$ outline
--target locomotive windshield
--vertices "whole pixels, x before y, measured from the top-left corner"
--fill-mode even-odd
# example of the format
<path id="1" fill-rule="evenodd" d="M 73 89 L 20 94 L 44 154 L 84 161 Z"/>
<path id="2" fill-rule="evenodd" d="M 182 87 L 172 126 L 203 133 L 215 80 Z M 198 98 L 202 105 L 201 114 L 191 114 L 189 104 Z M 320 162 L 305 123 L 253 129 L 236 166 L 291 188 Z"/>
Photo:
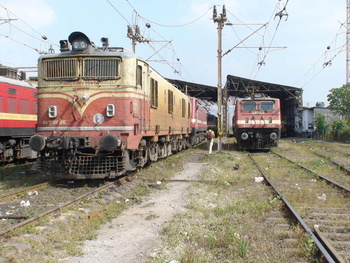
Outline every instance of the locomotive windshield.
<path id="1" fill-rule="evenodd" d="M 242 106 L 242 110 L 246 112 L 249 112 L 256 111 L 257 106 L 255 101 L 245 101 L 241 104 L 243 104 Z"/>
<path id="2" fill-rule="evenodd" d="M 261 101 L 260 106 L 260 110 L 263 111 L 267 112 L 268 111 L 273 111 L 274 109 L 274 101 Z"/>
<path id="3" fill-rule="evenodd" d="M 46 80 L 76 80 L 81 77 L 86 80 L 102 80 L 115 79 L 119 78 L 119 65 L 120 59 L 116 58 L 103 58 L 105 57 L 94 58 L 88 57 L 90 58 L 77 59 L 79 58 L 53 59 L 47 59 L 42 61 L 42 71 L 41 69 L 42 78 Z"/>

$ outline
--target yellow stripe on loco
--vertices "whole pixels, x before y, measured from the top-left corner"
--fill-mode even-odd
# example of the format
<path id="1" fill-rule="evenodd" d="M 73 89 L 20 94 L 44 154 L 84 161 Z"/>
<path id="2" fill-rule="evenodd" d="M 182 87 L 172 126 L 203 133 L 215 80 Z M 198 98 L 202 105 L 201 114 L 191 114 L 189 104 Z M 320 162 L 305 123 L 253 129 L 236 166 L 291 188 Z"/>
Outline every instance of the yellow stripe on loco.
<path id="1" fill-rule="evenodd" d="M 0 113 L 0 119 L 3 120 L 15 120 L 32 121 L 37 121 L 37 115 L 28 114 L 24 114 L 8 113 Z"/>

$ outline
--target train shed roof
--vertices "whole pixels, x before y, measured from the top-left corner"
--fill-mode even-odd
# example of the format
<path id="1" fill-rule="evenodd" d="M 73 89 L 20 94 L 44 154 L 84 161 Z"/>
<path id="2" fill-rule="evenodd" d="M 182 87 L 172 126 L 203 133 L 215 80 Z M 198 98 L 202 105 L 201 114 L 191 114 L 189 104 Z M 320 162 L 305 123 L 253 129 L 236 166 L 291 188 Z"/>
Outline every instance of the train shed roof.
<path id="1" fill-rule="evenodd" d="M 193 97 L 213 102 L 217 102 L 217 88 L 216 86 L 212 86 L 204 85 L 196 83 L 188 82 L 180 80 L 171 79 L 167 79 L 168 81 L 174 85 L 183 92 L 186 93 L 192 97 Z"/>
<path id="2" fill-rule="evenodd" d="M 282 99 L 280 100 L 295 99 L 300 100 L 302 95 L 302 89 L 300 88 L 278 84 L 248 79 L 232 75 L 228 75 L 226 81 L 229 96 L 242 97 L 249 93 L 253 91 L 256 93 L 264 93 L 272 97 Z"/>
<path id="3" fill-rule="evenodd" d="M 265 93 L 271 97 L 280 98 L 281 100 L 285 100 L 293 98 L 299 100 L 301 99 L 302 93 L 302 89 L 300 88 L 278 84 L 249 79 L 231 75 L 227 75 L 226 82 L 228 94 L 230 96 L 239 97 L 243 97 L 249 93 L 253 91 L 256 93 Z M 217 102 L 217 86 L 212 86 L 204 85 L 196 83 L 188 82 L 180 80 L 169 79 L 167 80 L 176 86 L 184 92 L 187 92 L 190 96 L 214 102 Z"/>

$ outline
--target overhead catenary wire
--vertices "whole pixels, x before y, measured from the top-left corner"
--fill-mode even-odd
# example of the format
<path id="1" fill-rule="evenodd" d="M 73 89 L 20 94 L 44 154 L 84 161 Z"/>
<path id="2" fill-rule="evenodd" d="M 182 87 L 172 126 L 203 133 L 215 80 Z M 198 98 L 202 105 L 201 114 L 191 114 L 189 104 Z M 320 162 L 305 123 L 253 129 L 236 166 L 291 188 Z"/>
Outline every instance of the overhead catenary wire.
<path id="1" fill-rule="evenodd" d="M 148 24 L 147 28 L 153 32 L 160 37 L 163 41 L 155 41 L 150 38 L 141 38 L 145 40 L 143 42 L 150 46 L 154 53 L 149 58 L 145 60 L 147 61 L 155 55 L 159 56 L 162 60 L 164 62 L 173 69 L 175 74 L 177 74 L 183 78 L 181 74 L 181 69 L 184 69 L 189 78 L 193 79 L 189 74 L 187 70 L 185 69 L 180 61 L 182 61 L 178 57 L 172 44 L 172 41 L 168 41 L 152 28 L 149 24 L 150 23 L 157 25 L 164 26 L 159 23 L 147 19 L 139 14 L 134 6 L 127 0 L 126 1 L 129 5 L 133 11 L 132 26 L 138 26 L 139 20 L 140 19 L 144 21 L 146 25 Z M 172 51 L 173 55 L 173 61 L 172 63 L 168 61 L 158 52 L 163 49 L 168 49 Z M 128 25 L 132 25 L 131 24 L 125 16 L 123 16 L 121 12 L 113 4 L 110 0 L 106 0 L 118 14 L 126 21 Z M 189 22 L 184 25 L 179 26 L 183 26 L 191 24 L 197 21 L 210 11 L 211 7 L 210 9 L 194 21 Z M 160 43 L 165 41 L 165 43 L 161 48 L 157 50 L 154 45 L 154 43 Z M 179 63 L 180 69 L 175 68 L 175 63 Z M 154 62 L 160 62 L 157 60 L 151 60 Z M 180 27 L 178 26 L 166 26 L 169 27 Z M 174 62 L 174 55 L 176 58 L 176 62 Z M 145 33 L 141 34 L 144 35 Z"/>
<path id="2" fill-rule="evenodd" d="M 38 40 L 46 44 L 49 44 L 57 46 L 59 45 L 55 44 L 49 40 L 48 40 L 47 36 L 44 35 L 39 32 L 23 20 L 10 10 L 4 6 L 5 5 L 0 4 L 0 8 L 3 8 L 7 13 L 8 18 L 10 18 L 10 14 L 16 18 L 16 20 L 20 21 L 22 23 L 27 27 L 33 32 L 37 34 L 39 36 L 34 36 L 34 35 L 23 30 L 9 21 L 8 23 L 10 27 L 10 31 L 11 33 L 11 28 L 14 28 L 28 36 Z M 16 41 L 19 42 L 21 41 Z"/>
<path id="3" fill-rule="evenodd" d="M 327 61 L 323 64 L 321 69 L 308 81 L 300 88 L 306 88 L 304 87 L 308 84 L 320 74 L 327 66 L 331 66 L 332 62 L 339 54 L 340 53 L 344 50 L 343 49 L 347 44 L 345 43 L 340 49 L 337 54 L 334 55 L 331 59 Z"/>
<path id="4" fill-rule="evenodd" d="M 250 74 L 250 78 L 252 78 L 253 74 L 254 71 L 257 66 L 258 68 L 258 69 L 254 77 L 255 79 L 260 69 L 260 67 L 258 67 L 260 61 L 261 63 L 262 59 L 259 57 L 261 52 L 263 52 L 265 51 L 261 48 L 259 53 L 257 54 L 256 59 L 256 60 L 253 66 Z M 269 25 L 275 16 L 279 7 L 279 0 L 276 4 L 274 9 L 268 21 L 268 23 Z M 264 33 L 263 33 L 260 45 L 261 47 L 265 46 L 265 41 L 266 35 L 268 31 L 268 26 L 266 26 L 265 29 Z"/>
<path id="5" fill-rule="evenodd" d="M 323 52 L 323 53 L 316 61 L 294 84 L 295 85 L 296 85 L 310 73 L 319 63 L 322 58 L 324 58 L 324 63 L 323 63 L 321 68 L 307 80 L 306 80 L 304 84 L 301 85 L 301 88 L 304 88 L 322 72 L 327 66 L 331 66 L 332 65 L 332 61 L 343 51 L 347 44 L 345 43 L 342 45 L 331 49 L 331 46 L 335 46 L 338 40 L 338 37 L 341 33 L 342 35 L 341 30 L 343 26 L 343 24 L 341 24 L 337 32 L 333 38 L 330 44 L 330 45 L 327 46 L 327 50 Z M 331 51 L 333 53 L 332 57 L 328 59 L 327 56 Z"/>
<path id="6" fill-rule="evenodd" d="M 262 65 L 265 65 L 265 61 L 268 54 L 271 50 L 271 47 L 274 40 L 276 36 L 278 28 L 279 28 L 281 20 L 285 15 L 288 19 L 288 14 L 286 11 L 286 10 L 289 0 L 287 0 L 283 7 L 280 11 L 277 12 L 278 8 L 279 8 L 280 0 L 278 0 L 272 15 L 271 16 L 269 21 L 270 23 L 273 18 L 279 17 L 279 20 L 276 26 L 273 34 L 271 38 L 270 42 L 262 59 L 259 59 L 257 55 L 257 60 L 258 62 L 254 67 L 251 74 L 253 73 L 255 67 L 258 66 L 258 68 L 254 77 L 253 76 L 254 80 L 257 76 L 259 72 Z M 262 40 L 262 47 L 264 44 L 265 38 L 265 33 Z M 266 27 L 266 29 L 264 33 L 268 32 Z M 264 50 L 265 52 L 265 49 L 261 49 Z"/>

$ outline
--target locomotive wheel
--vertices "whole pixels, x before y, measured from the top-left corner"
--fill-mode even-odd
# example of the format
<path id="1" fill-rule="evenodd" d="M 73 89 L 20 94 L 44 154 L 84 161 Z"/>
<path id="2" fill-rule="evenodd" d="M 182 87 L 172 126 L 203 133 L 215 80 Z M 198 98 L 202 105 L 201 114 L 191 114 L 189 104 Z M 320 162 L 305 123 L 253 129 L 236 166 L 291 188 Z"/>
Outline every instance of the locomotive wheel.
<path id="1" fill-rule="evenodd" d="M 178 140 L 177 149 L 179 152 L 182 150 L 184 145 L 183 146 L 183 141 L 182 140 Z"/>
<path id="2" fill-rule="evenodd" d="M 190 144 L 193 145 L 198 143 L 198 139 L 197 135 L 193 135 L 195 136 L 191 136 L 190 139 Z"/>
<path id="3" fill-rule="evenodd" d="M 159 146 L 159 156 L 157 157 L 161 158 L 165 158 L 167 155 L 167 151 L 166 144 L 163 144 L 165 145 Z"/>
<path id="4" fill-rule="evenodd" d="M 143 167 L 148 161 L 148 151 L 146 150 L 140 150 L 139 152 L 138 150 L 137 165 L 139 167 Z"/>
<path id="5" fill-rule="evenodd" d="M 158 160 L 158 145 L 156 146 L 151 147 L 148 151 L 149 151 L 149 157 L 150 161 L 155 162 Z"/>

